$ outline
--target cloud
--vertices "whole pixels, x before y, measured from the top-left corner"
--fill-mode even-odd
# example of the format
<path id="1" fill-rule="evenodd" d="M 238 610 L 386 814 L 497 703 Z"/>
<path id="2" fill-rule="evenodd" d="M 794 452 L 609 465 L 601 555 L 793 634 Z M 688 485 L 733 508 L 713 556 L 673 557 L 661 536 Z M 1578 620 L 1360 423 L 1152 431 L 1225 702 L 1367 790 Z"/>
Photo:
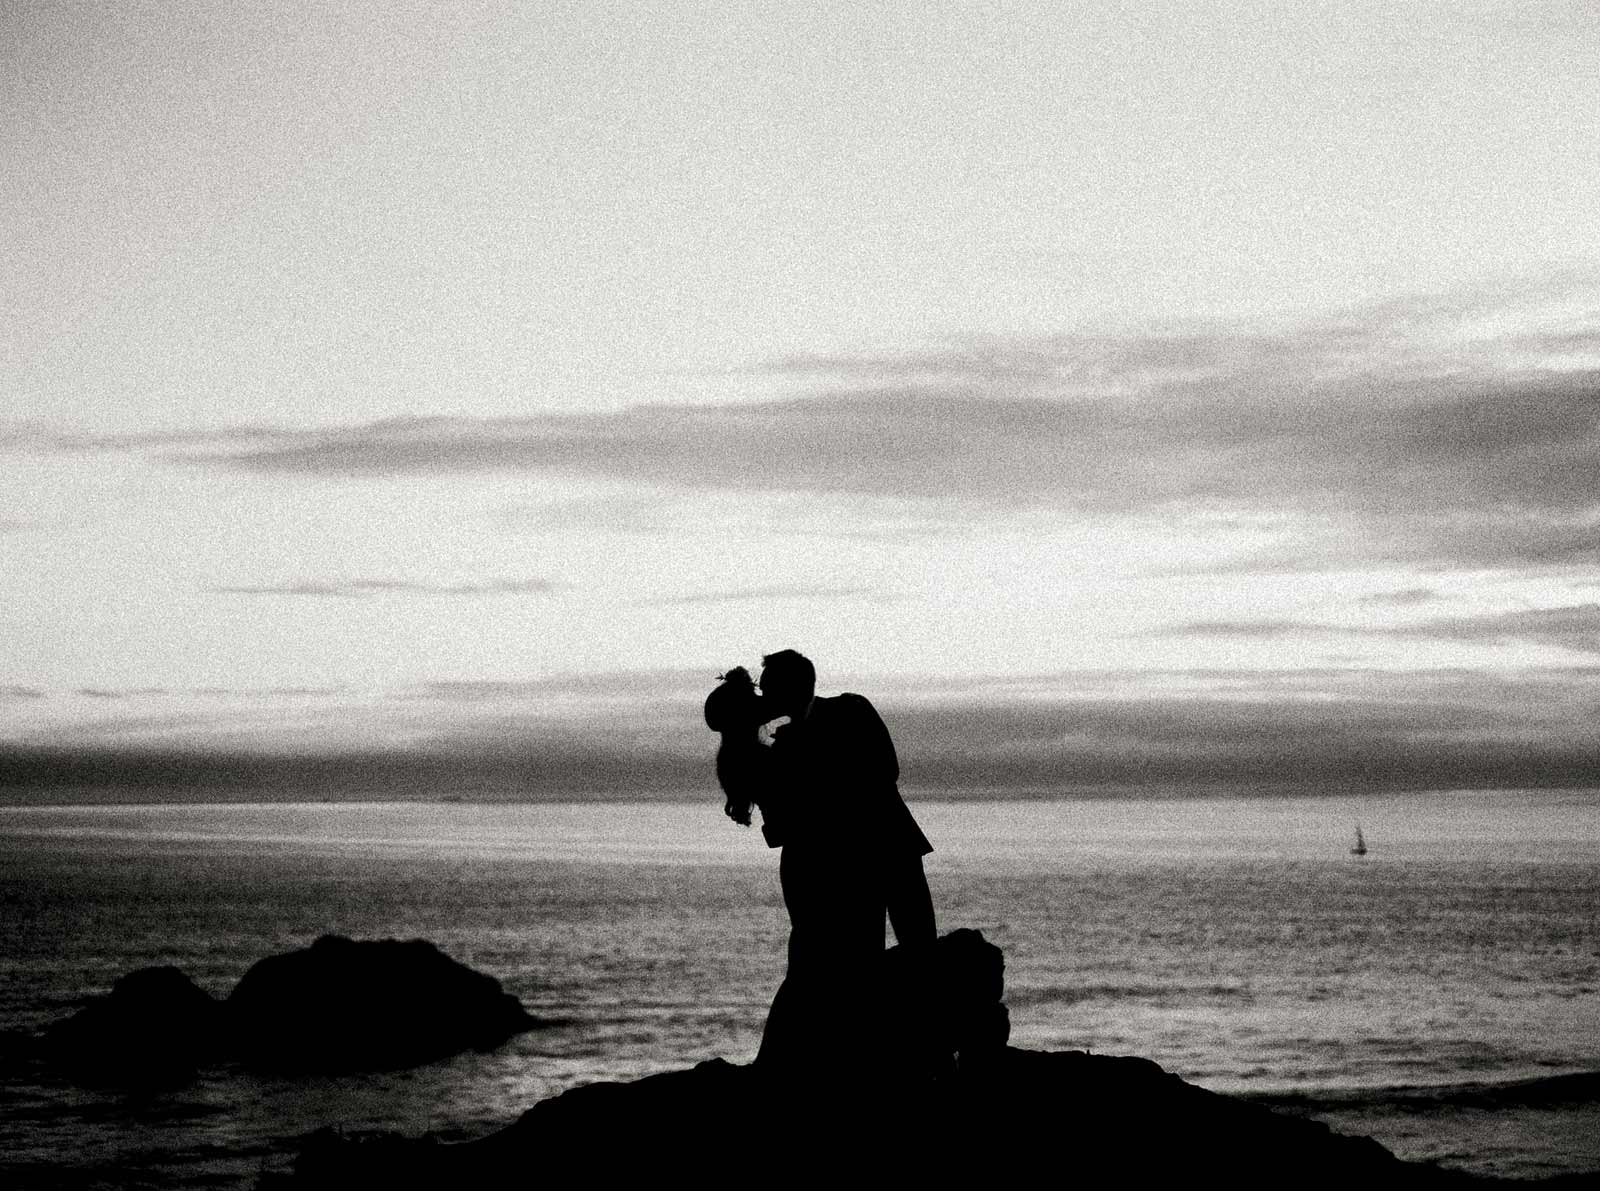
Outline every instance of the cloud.
<path id="1" fill-rule="evenodd" d="M 1277 639 L 1338 630 L 1312 622 L 1284 619 L 1239 619 L 1235 620 L 1200 620 L 1152 631 L 1144 635 L 1154 637 L 1199 638 Z"/>
<path id="2" fill-rule="evenodd" d="M 1366 791 L 1600 784 L 1600 728 L 1592 712 L 1600 698 L 1600 667 L 1582 666 L 1501 674 L 1471 669 L 1395 672 L 1329 668 L 1319 671 L 1204 671 L 1139 674 L 1066 675 L 1044 686 L 915 692 L 879 701 L 896 739 L 909 786 L 955 794 L 973 790 L 1050 792 L 1075 789 L 1130 792 Z"/>
<path id="3" fill-rule="evenodd" d="M 1421 639 L 1472 642 L 1497 642 L 1513 640 L 1549 645 L 1584 653 L 1600 653 L 1600 604 L 1591 604 L 1520 610 L 1481 615 L 1434 618 L 1417 625 L 1385 630 L 1389 635 Z"/>
<path id="4" fill-rule="evenodd" d="M 1399 304 L 1282 329 L 1207 328 L 1174 332 L 973 342 L 878 358 L 828 357 L 780 362 L 777 370 L 811 386 L 800 395 L 738 405 L 636 408 L 597 414 L 491 420 L 419 419 L 345 428 L 205 457 L 214 465 L 290 474 L 385 475 L 480 470 L 546 471 L 665 487 L 944 503 L 1006 512 L 1044 506 L 1078 518 L 1234 513 L 1282 520 L 1286 542 L 1252 561 L 1257 569 L 1386 562 L 1422 566 L 1590 567 L 1600 563 L 1600 304 L 1580 309 L 1578 327 L 1517 320 L 1485 302 Z M 1587 353 L 1596 361 L 1585 368 L 1555 367 Z"/>
<path id="5" fill-rule="evenodd" d="M 218 451 L 261 449 L 275 444 L 286 445 L 296 441 L 307 431 L 285 426 L 237 425 L 154 431 L 105 433 L 63 428 L 44 419 L 0 419 L 0 452 L 28 454 L 88 454 L 125 451 L 147 452 Z"/>
<path id="6" fill-rule="evenodd" d="M 46 697 L 45 692 L 37 688 L 15 684 L 0 684 L 0 701 L 40 700 Z"/>
<path id="7" fill-rule="evenodd" d="M 955 505 L 944 499 L 856 495 L 842 498 L 819 493 L 805 495 L 766 493 L 756 502 L 743 493 L 687 492 L 659 489 L 648 495 L 599 494 L 581 498 L 513 505 L 491 511 L 485 519 L 502 529 L 519 533 L 557 532 L 574 530 L 652 536 L 665 533 L 724 537 L 743 534 L 767 537 L 813 537 L 869 539 L 965 535 L 992 529 L 999 511 Z"/>
<path id="8" fill-rule="evenodd" d="M 897 734 L 909 784 L 945 791 L 998 790 L 1054 791 L 1158 789 L 1177 792 L 1351 791 L 1600 784 L 1600 733 L 1579 718 L 1529 725 L 1527 717 L 1466 704 L 1420 705 L 1367 699 L 1333 704 L 1287 701 L 1157 699 L 1095 702 L 1065 706 L 958 706 L 900 721 Z"/>
<path id="9" fill-rule="evenodd" d="M 715 668 L 708 666 L 702 670 L 664 669 L 617 672 L 572 673 L 527 680 L 432 680 L 396 693 L 393 698 L 402 702 L 437 701 L 448 704 L 545 704 L 570 709 L 576 707 L 606 708 L 619 704 L 655 704 L 703 699 L 718 677 Z"/>
<path id="10" fill-rule="evenodd" d="M 346 688 L 339 686 L 279 686 L 260 688 L 239 688 L 205 687 L 170 693 L 220 699 L 261 700 L 306 699 L 317 699 L 335 696 L 345 692 Z"/>
<path id="11" fill-rule="evenodd" d="M 261 585 L 220 585 L 207 588 L 212 594 L 245 595 L 280 595 L 337 598 L 365 598 L 387 594 L 437 596 L 483 596 L 517 594 L 547 594 L 557 589 L 555 584 L 543 579 L 495 579 L 449 583 L 370 579 L 338 580 L 303 579 L 284 583 Z"/>
<path id="12" fill-rule="evenodd" d="M 1333 668 L 1310 671 L 1106 671 L 1048 676 L 913 680 L 838 675 L 838 685 L 870 694 L 893 732 L 907 791 L 920 796 L 997 797 L 1030 795 L 1369 792 L 1420 789 L 1600 786 L 1600 664 L 1500 672 L 1461 668 L 1400 673 Z M 716 738 L 704 728 L 699 706 L 715 675 L 675 670 L 562 676 L 522 683 L 437 683 L 409 689 L 380 704 L 325 701 L 287 713 L 275 732 L 262 735 L 263 715 L 112 719 L 0 743 L 0 797 L 30 799 L 108 797 L 267 798 L 470 795 L 526 799 L 692 797 L 716 802 L 711 763 Z"/>
<path id="13" fill-rule="evenodd" d="M 1231 512 L 1324 520 L 1327 545 L 1338 554 L 1427 562 L 1566 564 L 1600 562 L 1600 375 L 1341 378 L 1312 383 L 1286 369 L 1281 374 L 1218 376 L 1137 396 L 1013 395 L 976 386 L 900 385 L 734 406 L 641 407 L 617 412 L 515 419 L 416 419 L 312 433 L 263 449 L 184 456 L 190 462 L 283 474 L 396 476 L 478 471 L 542 471 L 671 487 L 969 503 L 998 509 L 1049 506 L 1077 515 L 1121 516 L 1144 513 Z"/>
<path id="14" fill-rule="evenodd" d="M 1362 604 L 1401 607 L 1413 606 L 1437 601 L 1443 598 L 1442 593 L 1435 588 L 1423 587 L 1412 587 L 1399 590 L 1372 593 L 1357 598 L 1355 602 Z"/>
<path id="15" fill-rule="evenodd" d="M 645 602 L 656 605 L 685 605 L 764 601 L 799 600 L 872 599 L 877 600 L 897 598 L 891 594 L 867 587 L 850 587 L 811 585 L 789 585 L 757 587 L 660 597 Z"/>
<path id="16" fill-rule="evenodd" d="M 1268 639 L 1337 635 L 1494 644 L 1516 641 L 1600 654 L 1600 604 L 1587 604 L 1471 615 L 1440 616 L 1405 625 L 1352 625 L 1293 619 L 1197 620 L 1143 634 L 1150 637 Z M 1432 594 L 1421 597 L 1382 602 L 1404 605 L 1426 602 Z"/>
<path id="17" fill-rule="evenodd" d="M 549 474 L 678 494 L 707 492 L 885 503 L 963 511 L 929 523 L 948 529 L 976 510 L 1001 520 L 1041 509 L 1076 519 L 1244 517 L 1279 531 L 1279 542 L 1206 569 L 1243 572 L 1366 566 L 1577 568 L 1600 567 L 1600 279 L 1574 271 L 1550 278 L 1453 295 L 1413 298 L 1294 324 L 1185 326 L 1112 333 L 950 340 L 890 354 L 790 357 L 769 363 L 762 380 L 792 386 L 780 398 L 501 418 L 413 417 L 312 429 L 253 427 L 140 436 L 63 435 L 31 424 L 12 436 L 38 450 L 143 450 L 175 463 L 289 477 L 434 477 L 483 472 Z M 586 513 L 549 505 L 538 515 L 557 526 L 587 516 L 639 531 L 660 515 L 628 499 Z"/>

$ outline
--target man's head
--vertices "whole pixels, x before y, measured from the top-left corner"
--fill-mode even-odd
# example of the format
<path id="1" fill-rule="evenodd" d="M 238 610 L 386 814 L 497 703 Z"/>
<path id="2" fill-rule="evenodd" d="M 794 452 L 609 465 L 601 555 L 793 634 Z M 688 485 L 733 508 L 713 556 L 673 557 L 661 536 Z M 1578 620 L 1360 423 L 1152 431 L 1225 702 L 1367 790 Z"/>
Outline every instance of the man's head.
<path id="1" fill-rule="evenodd" d="M 773 718 L 785 715 L 797 720 L 805 714 L 815 693 L 816 681 L 814 665 L 796 650 L 783 650 L 764 657 L 760 685 L 763 701 L 772 712 Z"/>

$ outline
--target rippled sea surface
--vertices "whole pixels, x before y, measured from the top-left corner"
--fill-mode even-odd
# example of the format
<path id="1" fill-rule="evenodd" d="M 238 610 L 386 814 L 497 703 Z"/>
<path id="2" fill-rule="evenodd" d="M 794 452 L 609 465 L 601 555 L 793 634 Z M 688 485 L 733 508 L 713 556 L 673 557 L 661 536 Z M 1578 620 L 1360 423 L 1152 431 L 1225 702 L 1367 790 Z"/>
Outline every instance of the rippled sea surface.
<path id="1" fill-rule="evenodd" d="M 1371 798 L 913 803 L 937 850 L 927 865 L 942 929 L 975 926 L 1005 950 L 1014 1045 L 1146 1056 L 1190 1080 L 1373 1135 L 1404 1157 L 1522 1178 L 1600 1166 L 1600 794 L 1497 792 Z M 301 1138 L 322 1125 L 470 1137 L 506 1124 L 539 1099 L 580 1083 L 680 1068 L 712 1056 L 748 1061 L 782 970 L 786 928 L 773 853 L 709 804 L 488 805 L 441 803 L 0 809 L 0 1030 L 32 1032 L 69 1014 L 133 967 L 174 963 L 221 997 L 255 960 L 332 932 L 363 938 L 423 938 L 499 980 L 534 1012 L 566 1023 L 519 1037 L 498 1051 L 384 1076 L 270 1080 L 219 1067 L 179 1090 L 137 1093 L 79 1087 L 11 1063 L 0 1096 L 0 1182 L 10 1186 L 251 1186 L 262 1170 L 285 1169 Z M 1372 851 L 1349 854 L 1358 819 Z"/>

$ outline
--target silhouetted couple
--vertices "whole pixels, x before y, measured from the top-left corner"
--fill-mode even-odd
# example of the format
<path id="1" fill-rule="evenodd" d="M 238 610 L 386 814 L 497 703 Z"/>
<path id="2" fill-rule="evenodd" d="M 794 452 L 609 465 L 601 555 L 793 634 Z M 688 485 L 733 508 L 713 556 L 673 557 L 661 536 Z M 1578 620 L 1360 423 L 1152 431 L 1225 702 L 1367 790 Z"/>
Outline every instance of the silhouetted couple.
<path id="1" fill-rule="evenodd" d="M 839 1062 L 841 1051 L 854 1063 L 870 1059 L 883 1013 L 894 1011 L 881 999 L 886 915 L 901 945 L 931 948 L 936 936 L 934 912 L 921 858 L 933 850 L 898 792 L 898 760 L 887 729 L 869 700 L 857 694 L 817 697 L 813 663 L 792 649 L 764 657 L 759 694 L 744 668 L 732 670 L 705 703 L 706 723 L 723 736 L 716 767 L 730 818 L 749 826 L 752 806 L 760 808 L 767 845 L 781 848 L 780 880 L 791 924 L 787 973 L 770 1010 L 756 1064 L 802 1075 Z"/>

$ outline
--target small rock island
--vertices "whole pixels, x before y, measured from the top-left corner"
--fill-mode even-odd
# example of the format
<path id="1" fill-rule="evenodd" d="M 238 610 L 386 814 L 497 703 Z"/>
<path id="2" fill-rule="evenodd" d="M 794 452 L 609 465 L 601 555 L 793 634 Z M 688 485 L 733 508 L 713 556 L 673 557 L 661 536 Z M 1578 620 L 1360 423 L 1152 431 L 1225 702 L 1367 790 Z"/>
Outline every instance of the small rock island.
<path id="1" fill-rule="evenodd" d="M 214 998 L 174 966 L 144 968 L 120 977 L 109 994 L 47 1030 L 36 1046 L 38 1055 L 52 1066 L 87 1082 L 139 1085 L 181 1084 L 203 1067 L 233 1062 L 251 1070 L 285 1074 L 319 1074 L 402 1069 L 472 1050 L 488 1050 L 541 1023 L 494 979 L 454 960 L 427 941 L 359 941 L 328 934 L 306 948 L 264 958 L 253 965 L 225 999 Z"/>

